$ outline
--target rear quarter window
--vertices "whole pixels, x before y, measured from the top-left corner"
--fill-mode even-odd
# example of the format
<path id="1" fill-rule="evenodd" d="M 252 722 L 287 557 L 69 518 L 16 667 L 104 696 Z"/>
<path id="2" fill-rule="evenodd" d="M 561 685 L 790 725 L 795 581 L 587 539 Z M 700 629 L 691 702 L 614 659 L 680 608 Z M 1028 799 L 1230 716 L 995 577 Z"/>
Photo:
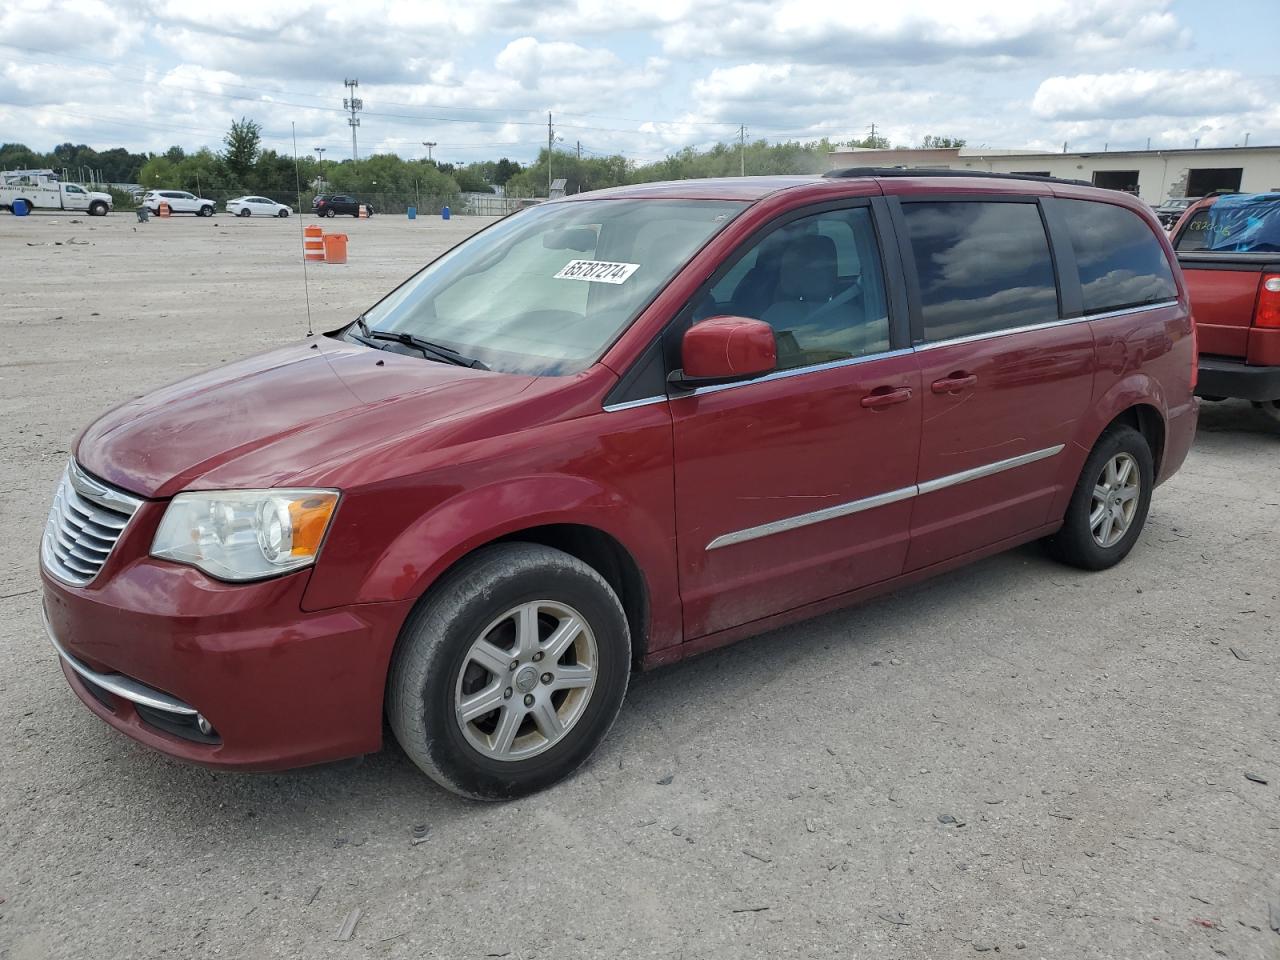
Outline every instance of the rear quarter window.
<path id="1" fill-rule="evenodd" d="M 1114 204 L 1081 200 L 1059 199 L 1058 205 L 1063 214 L 1078 267 L 1085 314 L 1091 314 L 1175 299 L 1177 290 L 1172 271 L 1163 249 L 1148 222 L 1131 210 Z"/>

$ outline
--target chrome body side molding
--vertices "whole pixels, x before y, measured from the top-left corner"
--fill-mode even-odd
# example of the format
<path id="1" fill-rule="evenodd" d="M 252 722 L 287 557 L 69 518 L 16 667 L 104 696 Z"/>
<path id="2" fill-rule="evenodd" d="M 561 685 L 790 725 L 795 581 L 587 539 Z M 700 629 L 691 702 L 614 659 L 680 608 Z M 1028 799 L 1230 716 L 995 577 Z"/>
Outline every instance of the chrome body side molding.
<path id="1" fill-rule="evenodd" d="M 722 535 L 712 539 L 705 549 L 709 551 L 854 514 L 993 475 L 1055 456 L 1065 448 L 1064 443 L 1051 447 L 994 462 L 906 487 L 778 520 Z"/>

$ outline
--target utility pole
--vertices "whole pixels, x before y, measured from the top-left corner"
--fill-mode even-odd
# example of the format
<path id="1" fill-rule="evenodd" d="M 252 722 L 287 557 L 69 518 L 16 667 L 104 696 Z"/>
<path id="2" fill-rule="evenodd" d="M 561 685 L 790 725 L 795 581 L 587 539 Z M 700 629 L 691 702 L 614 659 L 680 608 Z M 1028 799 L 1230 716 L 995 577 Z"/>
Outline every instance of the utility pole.
<path id="1" fill-rule="evenodd" d="M 328 149 L 325 147 L 317 146 L 313 148 L 317 155 L 318 160 L 322 168 L 323 158 L 323 153 Z"/>
<path id="2" fill-rule="evenodd" d="M 361 124 L 356 115 L 363 107 L 362 99 L 354 97 L 355 91 L 359 85 L 358 79 L 344 79 L 344 85 L 350 90 L 351 96 L 344 99 L 344 109 L 351 113 L 348 122 L 352 132 L 352 156 L 353 162 L 358 160 L 357 141 L 357 133 L 356 128 Z"/>
<path id="3" fill-rule="evenodd" d="M 433 162 L 432 153 L 432 149 L 437 145 L 437 142 L 431 141 L 422 141 L 422 145 L 428 149 L 428 162 Z"/>
<path id="4" fill-rule="evenodd" d="M 1249 142 L 1250 133 L 1246 132 L 1244 139 L 1244 146 L 1247 147 Z"/>
<path id="5" fill-rule="evenodd" d="M 740 134 L 740 176 L 745 177 L 745 125 L 740 125 L 739 136 Z"/>
<path id="6" fill-rule="evenodd" d="M 1149 136 L 1146 141 L 1146 150 L 1150 152 L 1151 146 L 1151 139 Z"/>
<path id="7" fill-rule="evenodd" d="M 577 159 L 580 160 L 582 151 L 580 139 L 576 142 L 577 154 Z"/>
<path id="8" fill-rule="evenodd" d="M 550 111 L 548 114 L 548 139 L 547 156 L 548 178 L 548 199 L 551 195 L 552 185 L 552 169 L 551 162 L 553 146 L 553 134 L 552 115 Z"/>

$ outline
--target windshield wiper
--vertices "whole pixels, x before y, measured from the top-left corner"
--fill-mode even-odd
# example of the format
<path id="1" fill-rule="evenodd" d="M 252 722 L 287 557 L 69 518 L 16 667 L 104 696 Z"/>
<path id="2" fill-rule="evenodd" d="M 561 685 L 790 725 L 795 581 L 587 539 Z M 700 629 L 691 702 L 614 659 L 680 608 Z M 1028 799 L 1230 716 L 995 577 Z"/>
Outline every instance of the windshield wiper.
<path id="1" fill-rule="evenodd" d="M 449 347 L 429 341 L 406 332 L 373 330 L 367 324 L 363 315 L 359 315 L 355 322 L 361 332 L 361 340 L 370 341 L 393 342 L 419 350 L 426 358 L 474 369 L 489 370 L 488 366 L 478 359 L 467 357 Z"/>

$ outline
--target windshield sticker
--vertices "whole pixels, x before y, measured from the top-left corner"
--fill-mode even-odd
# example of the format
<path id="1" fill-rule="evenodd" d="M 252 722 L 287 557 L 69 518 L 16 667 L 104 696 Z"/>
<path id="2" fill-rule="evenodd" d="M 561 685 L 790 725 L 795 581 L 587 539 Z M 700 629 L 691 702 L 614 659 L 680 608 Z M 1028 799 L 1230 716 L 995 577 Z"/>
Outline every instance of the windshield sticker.
<path id="1" fill-rule="evenodd" d="M 622 284 L 639 268 L 640 264 L 589 260 L 572 260 L 553 276 L 557 279 L 567 279 L 615 284 Z"/>

